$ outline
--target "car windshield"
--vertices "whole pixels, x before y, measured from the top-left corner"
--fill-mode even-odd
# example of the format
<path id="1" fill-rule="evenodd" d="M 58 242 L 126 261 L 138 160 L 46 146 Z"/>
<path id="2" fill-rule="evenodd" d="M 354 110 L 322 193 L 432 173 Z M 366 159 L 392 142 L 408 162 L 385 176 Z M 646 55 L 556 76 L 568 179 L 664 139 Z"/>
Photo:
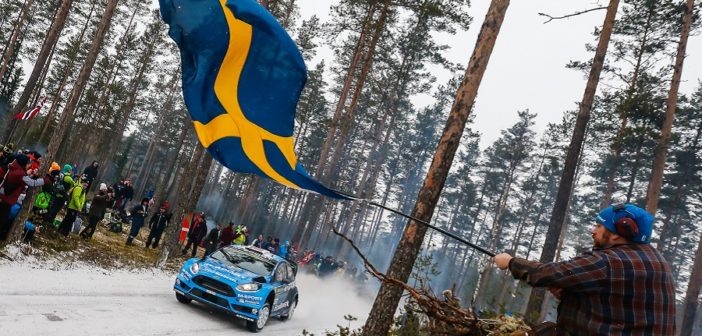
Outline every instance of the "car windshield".
<path id="1" fill-rule="evenodd" d="M 253 273 L 260 276 L 265 276 L 271 274 L 276 265 L 276 262 L 267 258 L 260 254 L 242 249 L 227 247 L 214 252 L 210 257 L 225 263 L 228 263 L 234 266 Z"/>

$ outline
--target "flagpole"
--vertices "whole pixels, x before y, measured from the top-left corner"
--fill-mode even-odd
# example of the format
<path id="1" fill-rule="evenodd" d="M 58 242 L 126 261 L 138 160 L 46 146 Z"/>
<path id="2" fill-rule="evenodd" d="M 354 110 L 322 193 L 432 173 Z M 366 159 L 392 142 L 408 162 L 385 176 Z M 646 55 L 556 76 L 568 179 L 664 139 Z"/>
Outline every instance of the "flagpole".
<path id="1" fill-rule="evenodd" d="M 356 197 L 347 193 L 340 191 L 331 189 L 332 190 L 353 200 L 365 202 L 369 204 L 392 212 L 396 214 L 417 222 L 443 234 L 456 240 L 478 251 L 491 257 L 497 255 L 493 252 L 483 248 L 468 241 L 452 233 L 440 228 L 420 219 L 404 213 L 398 210 L 390 208 L 378 203 L 371 200 Z"/>

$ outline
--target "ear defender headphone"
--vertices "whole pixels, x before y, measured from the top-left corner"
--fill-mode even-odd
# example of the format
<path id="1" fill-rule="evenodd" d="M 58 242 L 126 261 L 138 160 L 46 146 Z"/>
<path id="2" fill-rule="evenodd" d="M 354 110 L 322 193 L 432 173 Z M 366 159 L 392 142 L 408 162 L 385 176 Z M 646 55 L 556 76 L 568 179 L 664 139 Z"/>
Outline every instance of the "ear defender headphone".
<path id="1" fill-rule="evenodd" d="M 639 229 L 638 225 L 634 219 L 634 215 L 625 208 L 625 204 L 620 203 L 612 205 L 612 207 L 615 213 L 620 212 L 624 212 L 626 216 L 616 220 L 615 225 L 616 233 L 621 236 L 629 240 L 634 238 L 639 235 Z"/>

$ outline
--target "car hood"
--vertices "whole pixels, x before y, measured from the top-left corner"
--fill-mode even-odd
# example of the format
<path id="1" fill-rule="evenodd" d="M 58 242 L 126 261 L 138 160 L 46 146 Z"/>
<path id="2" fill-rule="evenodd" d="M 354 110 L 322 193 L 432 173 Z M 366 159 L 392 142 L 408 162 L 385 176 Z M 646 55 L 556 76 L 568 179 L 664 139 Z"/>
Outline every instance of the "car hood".
<path id="1" fill-rule="evenodd" d="M 258 277 L 259 275 L 242 269 L 213 260 L 206 260 L 200 264 L 199 274 L 206 275 L 239 284 L 252 282 L 252 279 Z"/>

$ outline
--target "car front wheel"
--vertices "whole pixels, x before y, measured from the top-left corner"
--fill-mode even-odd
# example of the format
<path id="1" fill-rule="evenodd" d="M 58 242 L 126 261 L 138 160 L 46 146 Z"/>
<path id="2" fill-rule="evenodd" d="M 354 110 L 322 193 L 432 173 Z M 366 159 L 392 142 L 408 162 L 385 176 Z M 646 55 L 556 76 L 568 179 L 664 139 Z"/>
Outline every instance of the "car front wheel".
<path id="1" fill-rule="evenodd" d="M 265 303 L 263 307 L 259 311 L 258 318 L 254 321 L 247 321 L 247 326 L 250 331 L 254 332 L 258 332 L 262 330 L 267 322 L 269 318 L 270 314 L 270 303 Z"/>
<path id="2" fill-rule="evenodd" d="M 191 303 L 192 299 L 189 298 L 181 294 L 176 292 L 175 294 L 178 301 L 179 302 L 183 304 L 187 304 Z"/>
<path id="3" fill-rule="evenodd" d="M 284 321 L 289 319 L 293 317 L 294 312 L 296 308 L 297 302 L 297 300 L 296 300 L 292 302 L 287 313 L 282 315 L 281 315 L 280 319 Z"/>

